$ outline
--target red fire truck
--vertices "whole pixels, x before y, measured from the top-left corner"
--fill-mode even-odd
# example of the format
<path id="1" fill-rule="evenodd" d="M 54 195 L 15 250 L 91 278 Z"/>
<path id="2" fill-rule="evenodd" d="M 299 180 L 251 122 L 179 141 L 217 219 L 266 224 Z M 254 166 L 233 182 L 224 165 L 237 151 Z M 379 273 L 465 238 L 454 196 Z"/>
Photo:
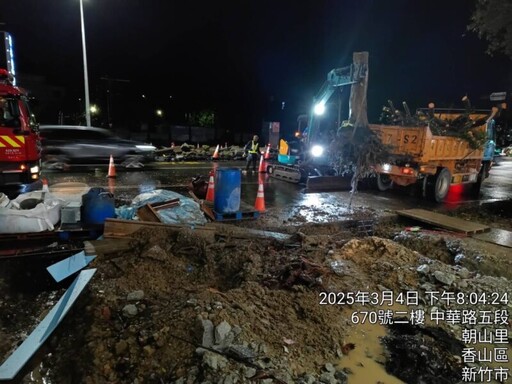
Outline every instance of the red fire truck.
<path id="1" fill-rule="evenodd" d="M 41 144 L 38 129 L 38 125 L 29 107 L 28 96 L 24 90 L 14 85 L 12 74 L 6 69 L 0 68 L 0 191 L 10 196 L 41 188 L 40 174 L 41 170 Z"/>

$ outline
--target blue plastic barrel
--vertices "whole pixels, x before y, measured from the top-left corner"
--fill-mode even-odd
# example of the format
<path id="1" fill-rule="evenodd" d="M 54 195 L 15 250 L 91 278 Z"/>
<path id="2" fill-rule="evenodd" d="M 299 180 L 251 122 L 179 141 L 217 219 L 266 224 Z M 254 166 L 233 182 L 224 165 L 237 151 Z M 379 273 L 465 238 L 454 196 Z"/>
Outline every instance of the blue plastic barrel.
<path id="1" fill-rule="evenodd" d="M 82 222 L 89 224 L 104 224 L 106 218 L 115 218 L 115 200 L 113 195 L 102 188 L 91 188 L 86 194 L 82 195 Z"/>
<path id="2" fill-rule="evenodd" d="M 218 168 L 215 175 L 214 192 L 214 210 L 219 213 L 229 213 L 238 212 L 240 209 L 241 187 L 241 170 L 237 168 Z"/>

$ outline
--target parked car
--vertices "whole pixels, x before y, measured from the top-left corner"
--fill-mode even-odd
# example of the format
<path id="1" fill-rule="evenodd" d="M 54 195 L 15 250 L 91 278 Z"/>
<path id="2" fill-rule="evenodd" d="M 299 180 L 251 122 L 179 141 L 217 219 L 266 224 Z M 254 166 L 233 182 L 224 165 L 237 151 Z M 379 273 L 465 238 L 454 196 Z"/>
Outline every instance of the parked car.
<path id="1" fill-rule="evenodd" d="M 42 164 L 44 169 L 55 169 L 66 170 L 73 164 L 83 163 L 94 164 L 108 164 L 111 155 L 117 165 L 128 167 L 142 167 L 145 163 L 154 159 L 154 146 L 146 143 L 120 138 L 107 129 L 94 127 L 63 125 L 39 125 L 42 147 Z"/>

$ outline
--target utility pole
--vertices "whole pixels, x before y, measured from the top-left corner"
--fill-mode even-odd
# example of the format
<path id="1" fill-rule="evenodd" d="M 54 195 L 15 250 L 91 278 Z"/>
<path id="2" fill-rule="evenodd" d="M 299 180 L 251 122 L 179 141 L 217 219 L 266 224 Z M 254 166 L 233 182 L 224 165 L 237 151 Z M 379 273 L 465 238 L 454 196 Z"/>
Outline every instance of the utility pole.
<path id="1" fill-rule="evenodd" d="M 85 108 L 86 126 L 91 126 L 91 117 L 90 109 L 89 90 L 88 71 L 87 64 L 86 45 L 85 32 L 84 17 L 83 4 L 82 0 L 80 0 L 80 7 L 81 25 L 82 43 L 83 55 L 84 77 L 85 102 Z"/>

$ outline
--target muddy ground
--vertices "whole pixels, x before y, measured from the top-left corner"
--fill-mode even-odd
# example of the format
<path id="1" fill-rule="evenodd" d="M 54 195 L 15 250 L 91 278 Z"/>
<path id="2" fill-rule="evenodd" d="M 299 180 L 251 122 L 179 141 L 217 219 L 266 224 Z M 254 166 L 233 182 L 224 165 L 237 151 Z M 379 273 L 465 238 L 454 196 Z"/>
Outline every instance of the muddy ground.
<path id="1" fill-rule="evenodd" d="M 512 306 L 505 296 L 511 293 L 512 262 L 511 249 L 401 219 L 389 212 L 343 207 L 308 208 L 303 206 L 287 212 L 269 210 L 261 218 L 234 223 L 239 227 L 279 232 L 289 235 L 286 240 L 256 237 L 243 239 L 233 235 L 205 237 L 192 230 L 144 229 L 133 235 L 131 250 L 99 255 L 90 267 L 97 268 L 96 274 L 57 330 L 13 382 L 20 383 L 284 383 L 462 383 L 462 371 L 492 366 L 492 382 L 500 382 L 494 370 L 499 365 L 510 369 L 510 363 L 492 364 L 464 361 L 464 329 L 510 329 L 508 315 Z M 71 278 L 56 286 L 42 271 L 53 259 L 27 263 L 21 260 L 2 261 L 0 272 L 0 361 L 4 360 L 62 295 Z M 511 209 L 490 205 L 454 210 L 449 214 L 512 231 Z M 431 312 L 457 310 L 503 312 L 492 325 L 465 325 L 455 321 L 431 322 Z M 430 302 L 429 291 L 464 293 L 461 303 Z M 374 305 L 363 297 L 380 299 L 393 295 L 393 302 Z M 417 317 L 423 310 L 425 322 L 410 323 L 412 310 Z M 380 337 L 373 338 L 369 326 L 381 329 Z M 481 299 L 469 304 L 472 293 L 477 293 Z M 493 347 L 509 347 L 509 338 L 503 342 Z M 422 226 L 419 231 L 406 230 L 418 225 Z M 78 241 L 70 246 L 80 248 L 82 244 Z"/>

